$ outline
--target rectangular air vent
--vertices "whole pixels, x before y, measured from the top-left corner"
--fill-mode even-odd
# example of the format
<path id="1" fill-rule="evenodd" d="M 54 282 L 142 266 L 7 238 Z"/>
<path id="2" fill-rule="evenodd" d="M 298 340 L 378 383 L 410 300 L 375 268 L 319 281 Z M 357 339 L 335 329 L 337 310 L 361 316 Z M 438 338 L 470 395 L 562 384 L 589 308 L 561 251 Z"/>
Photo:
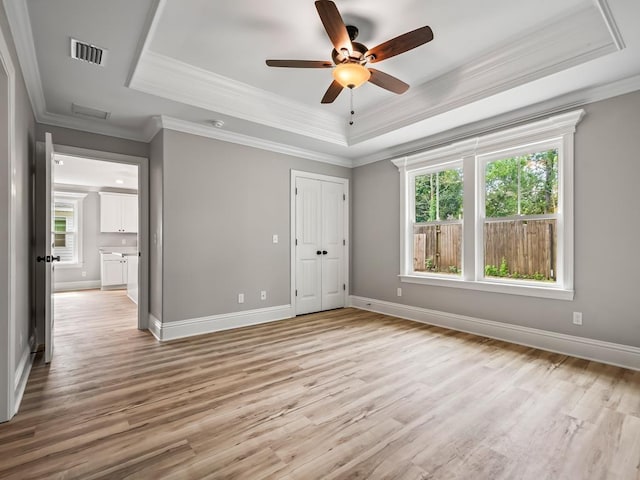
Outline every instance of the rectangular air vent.
<path id="1" fill-rule="evenodd" d="M 107 50 L 72 38 L 71 41 L 71 54 L 72 58 L 84 61 L 95 65 L 104 66 L 106 61 Z"/>
<path id="2" fill-rule="evenodd" d="M 88 107 L 79 105 L 72 103 L 72 113 L 76 115 L 97 119 L 105 120 L 109 118 L 111 112 L 108 112 Z"/>

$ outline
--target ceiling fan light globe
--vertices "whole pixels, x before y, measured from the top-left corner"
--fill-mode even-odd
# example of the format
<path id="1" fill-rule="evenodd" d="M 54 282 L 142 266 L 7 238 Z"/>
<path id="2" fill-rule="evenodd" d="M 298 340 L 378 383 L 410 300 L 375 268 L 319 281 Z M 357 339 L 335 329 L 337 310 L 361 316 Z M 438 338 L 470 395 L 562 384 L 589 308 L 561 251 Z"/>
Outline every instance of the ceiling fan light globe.
<path id="1" fill-rule="evenodd" d="M 346 88 L 356 88 L 368 81 L 371 75 L 370 71 L 362 65 L 357 63 L 344 63 L 336 66 L 332 73 L 335 80 L 341 85 Z"/>

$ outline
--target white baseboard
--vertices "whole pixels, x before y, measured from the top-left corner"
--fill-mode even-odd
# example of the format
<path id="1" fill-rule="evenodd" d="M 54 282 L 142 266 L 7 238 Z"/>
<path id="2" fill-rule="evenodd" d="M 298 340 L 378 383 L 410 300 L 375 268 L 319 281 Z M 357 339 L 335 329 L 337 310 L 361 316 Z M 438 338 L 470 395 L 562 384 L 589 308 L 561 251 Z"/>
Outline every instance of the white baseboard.
<path id="1" fill-rule="evenodd" d="M 87 281 L 63 282 L 56 282 L 54 285 L 54 291 L 57 292 L 93 289 L 100 288 L 101 284 L 101 280 L 91 280 Z"/>
<path id="2" fill-rule="evenodd" d="M 272 322 L 294 317 L 295 313 L 292 305 L 283 305 L 251 310 L 222 314 L 205 317 L 163 323 L 151 315 L 149 330 L 161 341 L 171 340 L 209 333 L 253 325 Z"/>
<path id="3" fill-rule="evenodd" d="M 443 312 L 362 297 L 350 296 L 350 305 L 356 308 L 375 312 L 432 325 L 469 333 L 562 354 L 636 370 L 640 370 L 640 348 L 631 346 L 607 342 L 554 332 Z"/>
<path id="4" fill-rule="evenodd" d="M 24 350 L 15 371 L 14 400 L 14 410 L 13 414 L 17 413 L 21 403 L 35 356 L 32 352 L 35 341 L 35 337 L 31 337 L 30 341 Z"/>
<path id="5" fill-rule="evenodd" d="M 162 322 L 149 312 L 148 329 L 154 336 L 157 340 L 161 341 Z"/>

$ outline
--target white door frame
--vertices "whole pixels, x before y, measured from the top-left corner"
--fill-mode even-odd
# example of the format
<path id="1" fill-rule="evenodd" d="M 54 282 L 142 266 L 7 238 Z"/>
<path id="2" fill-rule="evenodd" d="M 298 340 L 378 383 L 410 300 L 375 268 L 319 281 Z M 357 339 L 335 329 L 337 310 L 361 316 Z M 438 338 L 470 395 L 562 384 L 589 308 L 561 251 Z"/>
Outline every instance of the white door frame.
<path id="1" fill-rule="evenodd" d="M 16 122 L 15 103 L 16 96 L 15 89 L 15 68 L 4 35 L 0 34 L 0 61 L 7 77 L 7 91 L 0 94 L 7 95 L 8 119 L 7 141 L 8 141 L 6 178 L 8 183 L 1 188 L 7 188 L 8 225 L 7 238 L 8 250 L 3 254 L 8 262 L 6 272 L 1 272 L 8 283 L 6 292 L 7 300 L 6 309 L 0 313 L 0 334 L 0 358 L 0 422 L 8 421 L 13 417 L 21 394 L 21 385 L 16 385 L 15 345 L 16 319 L 15 313 L 16 303 L 14 283 L 17 275 L 17 260 L 14 251 L 14 247 L 17 243 L 17 207 L 15 196 L 17 190 L 15 165 L 16 149 L 15 126 Z"/>
<path id="2" fill-rule="evenodd" d="M 138 174 L 138 206 L 139 210 L 138 227 L 138 250 L 140 254 L 138 267 L 139 271 L 138 321 L 136 326 L 141 330 L 148 329 L 149 311 L 148 302 L 149 288 L 149 159 L 147 158 L 69 146 L 54 144 L 56 153 L 89 159 L 136 165 L 139 167 Z"/>
<path id="3" fill-rule="evenodd" d="M 291 170 L 290 191 L 290 267 L 291 291 L 290 295 L 291 301 L 292 311 L 296 312 L 296 247 L 295 243 L 296 239 L 296 179 L 303 178 L 325 181 L 342 184 L 344 189 L 345 196 L 345 200 L 343 204 L 344 211 L 343 220 L 343 229 L 346 246 L 344 253 L 344 282 L 346 286 L 344 292 L 344 305 L 347 306 L 347 300 L 350 289 L 349 280 L 349 253 L 350 249 L 349 226 L 349 204 L 350 200 L 349 191 L 349 179 L 295 170 Z"/>

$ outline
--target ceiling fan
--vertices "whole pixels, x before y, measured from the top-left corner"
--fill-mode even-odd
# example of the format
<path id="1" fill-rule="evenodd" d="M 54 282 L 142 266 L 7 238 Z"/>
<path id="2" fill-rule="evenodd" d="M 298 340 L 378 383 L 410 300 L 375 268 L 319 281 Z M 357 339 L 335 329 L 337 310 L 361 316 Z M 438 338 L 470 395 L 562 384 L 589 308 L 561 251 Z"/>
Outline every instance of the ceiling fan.
<path id="1" fill-rule="evenodd" d="M 333 68 L 333 75 L 334 79 L 322 99 L 320 103 L 332 103 L 338 96 L 344 88 L 354 89 L 368 81 L 380 87 L 397 94 L 402 94 L 408 90 L 409 85 L 395 77 L 375 69 L 366 67 L 367 63 L 376 63 L 408 51 L 433 40 L 433 33 L 430 27 L 426 26 L 411 31 L 387 41 L 371 49 L 360 43 L 354 41 L 358 34 L 358 28 L 345 24 L 334 2 L 326 0 L 317 0 L 315 5 L 325 29 L 334 47 L 332 54 L 332 61 L 284 60 L 266 60 L 266 64 L 271 67 L 314 68 Z"/>

